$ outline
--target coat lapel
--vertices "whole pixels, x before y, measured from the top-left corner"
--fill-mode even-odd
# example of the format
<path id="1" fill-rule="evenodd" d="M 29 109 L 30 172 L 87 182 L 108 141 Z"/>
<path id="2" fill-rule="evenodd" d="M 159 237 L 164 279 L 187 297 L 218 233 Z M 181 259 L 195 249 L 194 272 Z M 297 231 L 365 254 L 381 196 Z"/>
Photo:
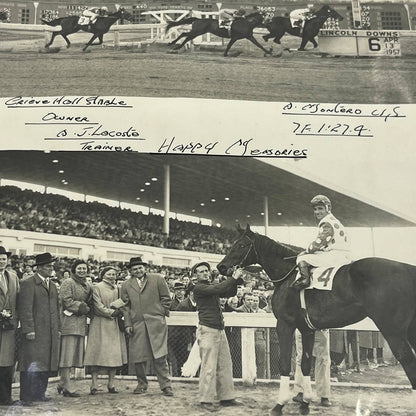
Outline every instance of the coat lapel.
<path id="1" fill-rule="evenodd" d="M 131 287 L 136 291 L 139 293 L 141 292 L 141 289 L 136 278 L 132 278 L 131 281 Z"/>
<path id="2" fill-rule="evenodd" d="M 34 277 L 36 285 L 41 285 L 45 290 L 49 292 L 49 290 L 41 277 L 37 274 L 36 273 Z"/>

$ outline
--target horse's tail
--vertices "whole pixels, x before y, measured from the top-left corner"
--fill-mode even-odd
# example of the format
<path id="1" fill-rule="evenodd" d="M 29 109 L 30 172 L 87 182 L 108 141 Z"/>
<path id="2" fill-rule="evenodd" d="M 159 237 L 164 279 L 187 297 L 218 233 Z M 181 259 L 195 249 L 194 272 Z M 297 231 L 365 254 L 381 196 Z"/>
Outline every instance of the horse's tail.
<path id="1" fill-rule="evenodd" d="M 46 19 L 41 18 L 41 21 L 45 24 L 49 26 L 57 26 L 61 25 L 62 18 L 55 19 L 51 21 L 44 20 Z"/>
<path id="2" fill-rule="evenodd" d="M 173 27 L 183 25 L 191 24 L 195 21 L 199 19 L 195 17 L 191 17 L 189 18 L 181 19 L 181 20 L 168 23 L 167 27 L 166 25 L 165 33 L 166 33 Z"/>

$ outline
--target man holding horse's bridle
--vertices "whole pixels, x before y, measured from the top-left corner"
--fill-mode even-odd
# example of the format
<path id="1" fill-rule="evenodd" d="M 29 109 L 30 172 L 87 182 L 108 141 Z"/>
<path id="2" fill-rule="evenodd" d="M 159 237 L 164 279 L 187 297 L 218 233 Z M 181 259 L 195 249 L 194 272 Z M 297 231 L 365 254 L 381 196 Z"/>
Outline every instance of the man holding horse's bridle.
<path id="1" fill-rule="evenodd" d="M 323 195 L 317 195 L 310 202 L 314 212 L 314 216 L 318 223 L 318 235 L 314 241 L 310 243 L 306 250 L 298 255 L 297 259 L 297 263 L 300 274 L 300 278 L 296 279 L 292 284 L 292 287 L 301 290 L 307 288 L 311 284 L 310 266 L 317 267 L 331 267 L 343 265 L 351 262 L 349 250 L 349 244 L 346 231 L 342 224 L 331 212 L 332 207 L 330 199 Z"/>

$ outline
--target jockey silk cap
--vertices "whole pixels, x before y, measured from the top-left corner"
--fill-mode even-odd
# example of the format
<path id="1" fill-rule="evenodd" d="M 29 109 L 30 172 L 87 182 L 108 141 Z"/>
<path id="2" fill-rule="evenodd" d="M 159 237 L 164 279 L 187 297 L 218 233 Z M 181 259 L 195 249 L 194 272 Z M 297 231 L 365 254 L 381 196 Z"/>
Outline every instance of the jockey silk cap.
<path id="1" fill-rule="evenodd" d="M 320 204 L 325 206 L 326 208 L 327 206 L 328 211 L 331 211 L 332 206 L 331 202 L 328 197 L 327 197 L 323 195 L 317 195 L 310 201 L 310 205 L 315 206 Z"/>

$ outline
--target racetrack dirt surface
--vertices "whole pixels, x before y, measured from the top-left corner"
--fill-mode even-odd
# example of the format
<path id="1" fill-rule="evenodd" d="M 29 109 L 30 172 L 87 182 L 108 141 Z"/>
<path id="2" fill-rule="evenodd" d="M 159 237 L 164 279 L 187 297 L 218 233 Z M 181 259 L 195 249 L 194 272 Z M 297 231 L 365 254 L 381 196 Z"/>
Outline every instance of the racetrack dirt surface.
<path id="1" fill-rule="evenodd" d="M 82 396 L 78 398 L 68 398 L 57 394 L 56 383 L 49 383 L 47 394 L 53 400 L 45 403 L 37 403 L 32 407 L 0 407 L 0 414 L 10 416 L 42 416 L 46 415 L 67 416 L 165 416 L 200 416 L 212 414 L 217 414 L 223 416 L 265 416 L 269 414 L 271 408 L 276 404 L 279 387 L 277 383 L 269 384 L 259 384 L 253 387 L 248 387 L 235 383 L 236 397 L 243 405 L 237 408 L 221 408 L 214 413 L 198 408 L 198 386 L 196 382 L 173 381 L 174 397 L 166 397 L 162 396 L 156 381 L 150 381 L 148 392 L 142 396 L 132 394 L 136 384 L 134 378 L 127 380 L 116 380 L 115 386 L 121 392 L 117 395 L 107 394 L 106 379 L 100 379 L 101 388 L 98 394 L 94 396 L 89 395 L 90 380 L 79 380 L 74 382 L 74 387 Z M 356 383 L 354 387 L 338 387 L 333 383 L 331 400 L 332 406 L 328 408 L 321 407 L 317 399 L 310 404 L 310 415 L 335 416 L 411 416 L 415 414 L 413 399 L 408 383 L 401 389 L 396 389 L 360 387 Z M 391 366 L 379 370 L 372 375 L 378 374 L 379 383 L 403 378 L 404 374 L 400 366 Z M 284 415 L 299 415 L 299 409 L 297 403 L 291 402 L 284 407 Z M 13 394 L 14 399 L 18 398 L 18 389 L 14 389 Z M 367 377 L 362 376 L 362 381 Z"/>
<path id="2" fill-rule="evenodd" d="M 43 46 L 43 39 L 1 39 L 0 46 L 0 95 L 4 97 L 23 96 L 90 95 L 211 98 L 220 99 L 266 101 L 329 102 L 358 103 L 414 103 L 416 95 L 416 79 L 414 72 L 416 57 L 412 38 L 411 53 L 398 58 L 372 58 L 324 57 L 315 50 L 304 52 L 285 52 L 277 45 L 273 45 L 272 57 L 264 57 L 262 51 L 244 41 L 238 42 L 231 50 L 230 57 L 222 57 L 225 46 L 204 47 L 172 53 L 167 44 L 144 44 L 140 47 L 126 46 L 116 49 L 112 47 L 91 47 L 89 53 L 81 53 L 80 44 L 74 43 L 70 49 L 65 49 L 62 39 L 50 50 L 57 53 L 47 53 Z M 267 49 L 273 44 L 262 42 Z"/>

